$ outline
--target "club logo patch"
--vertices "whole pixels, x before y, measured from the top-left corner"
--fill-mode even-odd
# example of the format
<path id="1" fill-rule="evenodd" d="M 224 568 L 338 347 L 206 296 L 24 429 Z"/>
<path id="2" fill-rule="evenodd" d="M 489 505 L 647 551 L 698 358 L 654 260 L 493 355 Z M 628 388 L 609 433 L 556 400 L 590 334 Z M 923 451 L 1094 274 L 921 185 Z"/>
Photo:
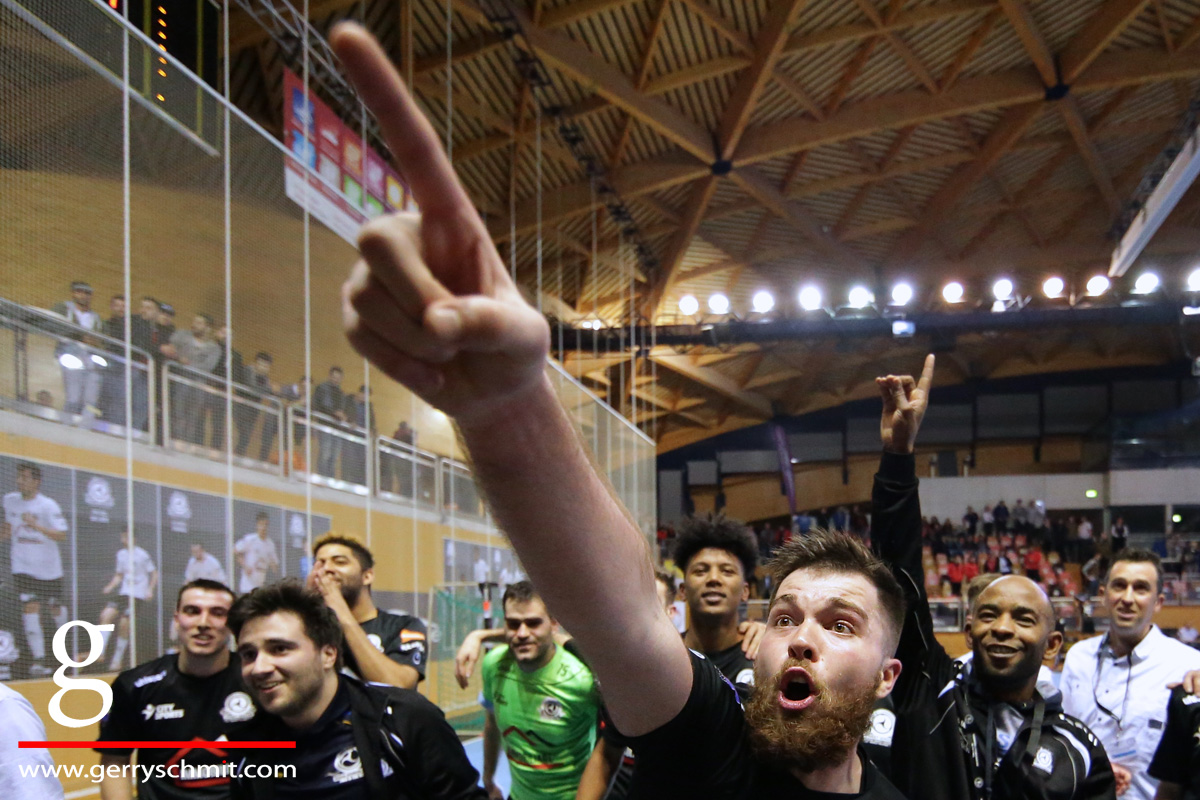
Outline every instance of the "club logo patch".
<path id="1" fill-rule="evenodd" d="M 1054 764 L 1052 755 L 1048 749 L 1043 747 L 1039 748 L 1035 757 L 1033 766 L 1048 774 L 1052 774 Z"/>
<path id="2" fill-rule="evenodd" d="M 548 697 L 543 700 L 539 709 L 539 715 L 541 719 L 549 721 L 558 721 L 562 719 L 563 715 L 563 708 L 561 703 L 555 698 Z"/>
<path id="3" fill-rule="evenodd" d="M 892 710 L 884 708 L 880 708 L 873 711 L 870 720 L 870 727 L 862 739 L 866 743 L 889 748 L 892 744 L 896 721 L 896 716 Z"/>
<path id="4" fill-rule="evenodd" d="M 223 707 L 219 713 L 224 722 L 231 723 L 246 721 L 254 717 L 255 713 L 255 707 L 249 695 L 241 691 L 236 691 L 226 697 Z"/>
<path id="5" fill-rule="evenodd" d="M 337 784 L 346 783 L 361 779 L 365 776 L 356 747 L 352 747 L 338 754 L 334 760 L 332 771 L 327 775 Z"/>

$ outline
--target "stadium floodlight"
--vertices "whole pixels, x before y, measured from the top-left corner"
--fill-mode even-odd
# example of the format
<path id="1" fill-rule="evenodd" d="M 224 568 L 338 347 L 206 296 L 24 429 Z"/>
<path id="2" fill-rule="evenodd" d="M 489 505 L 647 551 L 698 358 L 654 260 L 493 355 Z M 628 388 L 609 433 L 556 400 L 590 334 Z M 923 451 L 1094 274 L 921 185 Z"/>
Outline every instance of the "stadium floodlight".
<path id="1" fill-rule="evenodd" d="M 766 290 L 759 290 L 752 296 L 752 308 L 755 313 L 766 314 L 774 308 L 775 300 L 771 292 Z"/>
<path id="2" fill-rule="evenodd" d="M 1200 292 L 1200 268 L 1197 268 L 1190 273 L 1187 280 L 1187 285 L 1188 291 L 1195 292 Z"/>
<path id="3" fill-rule="evenodd" d="M 993 284 L 993 294 L 996 300 L 1002 302 L 1008 301 L 1012 296 L 1014 288 L 1013 282 L 1009 279 L 1005 278 L 1001 278 Z"/>
<path id="4" fill-rule="evenodd" d="M 964 295 L 964 286 L 956 280 L 945 285 L 942 292 L 943 299 L 948 303 L 952 304 L 962 302 Z"/>
<path id="5" fill-rule="evenodd" d="M 800 306 L 806 311 L 816 311 L 822 307 L 822 294 L 819 288 L 813 285 L 809 285 L 804 287 L 800 290 L 798 298 Z"/>
<path id="6" fill-rule="evenodd" d="M 715 314 L 723 315 L 729 312 L 730 306 L 730 302 L 728 297 L 721 293 L 715 293 L 709 297 L 707 304 L 710 311 Z"/>
<path id="7" fill-rule="evenodd" d="M 914 295 L 914 290 L 910 284 L 901 282 L 897 284 L 892 288 L 891 297 L 893 306 L 905 306 L 911 301 Z"/>
<path id="8" fill-rule="evenodd" d="M 867 307 L 874 299 L 873 294 L 866 287 L 860 286 L 853 286 L 848 293 L 848 303 L 851 308 L 860 309 Z"/>
<path id="9" fill-rule="evenodd" d="M 681 297 L 678 302 L 678 308 L 681 314 L 688 316 L 695 315 L 699 309 L 699 303 L 695 296 L 689 294 Z"/>
<path id="10" fill-rule="evenodd" d="M 1157 290 L 1160 285 L 1160 280 L 1157 274 L 1153 272 L 1145 272 L 1136 279 L 1132 292 L 1139 295 L 1147 295 Z"/>
<path id="11" fill-rule="evenodd" d="M 1086 289 L 1087 295 L 1094 297 L 1102 294 L 1110 288 L 1110 281 L 1106 275 L 1096 275 L 1089 279 L 1086 285 Z"/>
<path id="12" fill-rule="evenodd" d="M 1065 287 L 1065 281 L 1060 277 L 1055 276 L 1047 279 L 1044 283 L 1042 288 L 1044 293 L 1047 298 L 1058 298 L 1063 294 Z"/>

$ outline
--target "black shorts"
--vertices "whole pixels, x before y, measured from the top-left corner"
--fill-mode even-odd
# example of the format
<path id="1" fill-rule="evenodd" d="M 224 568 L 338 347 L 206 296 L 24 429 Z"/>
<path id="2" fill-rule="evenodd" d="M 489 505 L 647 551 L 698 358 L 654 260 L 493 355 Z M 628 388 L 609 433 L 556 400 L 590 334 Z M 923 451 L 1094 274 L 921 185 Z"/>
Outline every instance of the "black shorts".
<path id="1" fill-rule="evenodd" d="M 129 617 L 129 600 L 128 596 L 122 595 L 117 597 L 106 600 L 107 606 L 117 609 L 122 617 Z M 146 599 L 133 598 L 133 616 L 136 618 L 143 618 L 146 612 L 153 610 L 152 604 L 152 600 Z"/>
<path id="2" fill-rule="evenodd" d="M 14 574 L 14 583 L 22 603 L 39 601 L 62 604 L 64 596 L 63 591 L 63 579 L 41 580 L 25 574 Z"/>

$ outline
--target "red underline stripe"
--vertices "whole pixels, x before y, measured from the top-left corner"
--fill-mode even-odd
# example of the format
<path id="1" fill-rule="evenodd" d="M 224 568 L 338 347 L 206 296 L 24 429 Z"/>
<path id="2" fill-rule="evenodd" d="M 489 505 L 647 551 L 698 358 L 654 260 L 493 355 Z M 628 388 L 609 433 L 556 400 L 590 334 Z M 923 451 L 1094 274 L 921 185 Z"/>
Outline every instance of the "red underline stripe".
<path id="1" fill-rule="evenodd" d="M 212 741 L 193 740 L 189 741 L 18 741 L 18 748 L 119 749 L 152 749 L 209 748 L 232 749 L 295 749 L 296 745 L 295 741 Z"/>

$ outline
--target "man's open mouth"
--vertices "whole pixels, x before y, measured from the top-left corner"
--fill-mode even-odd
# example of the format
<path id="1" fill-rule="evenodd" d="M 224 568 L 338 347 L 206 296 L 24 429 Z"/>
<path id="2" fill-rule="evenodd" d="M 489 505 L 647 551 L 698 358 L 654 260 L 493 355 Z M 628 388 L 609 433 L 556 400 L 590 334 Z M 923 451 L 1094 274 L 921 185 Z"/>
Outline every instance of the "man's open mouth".
<path id="1" fill-rule="evenodd" d="M 803 669 L 796 666 L 785 671 L 780 681 L 779 702 L 783 709 L 791 711 L 798 711 L 808 707 L 815 701 L 816 697 L 811 676 Z"/>

